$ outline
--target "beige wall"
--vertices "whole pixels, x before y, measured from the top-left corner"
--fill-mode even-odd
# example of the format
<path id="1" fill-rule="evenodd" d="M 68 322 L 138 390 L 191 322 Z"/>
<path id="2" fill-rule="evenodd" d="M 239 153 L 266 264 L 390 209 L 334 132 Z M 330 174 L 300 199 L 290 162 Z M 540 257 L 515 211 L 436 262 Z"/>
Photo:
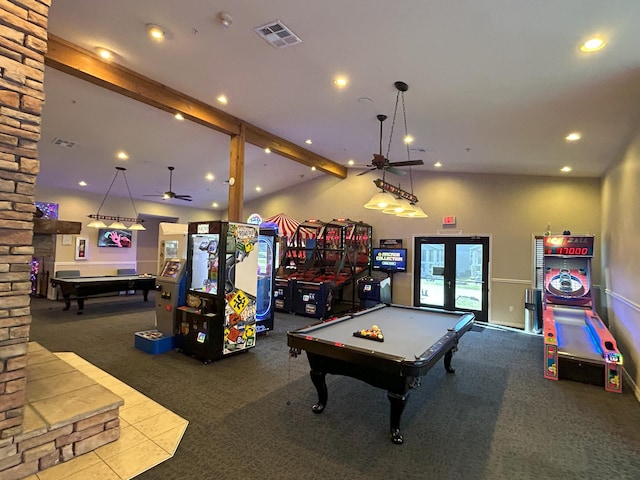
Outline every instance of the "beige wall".
<path id="1" fill-rule="evenodd" d="M 435 235 L 442 230 L 442 216 L 454 214 L 457 218 L 457 228 L 465 235 L 490 235 L 490 322 L 519 327 L 524 327 L 524 290 L 532 285 L 532 235 L 543 233 L 546 225 L 549 221 L 555 234 L 567 229 L 575 233 L 590 233 L 596 235 L 596 245 L 600 240 L 600 180 L 565 177 L 552 177 L 423 173 L 413 174 L 414 192 L 420 200 L 419 204 L 430 217 L 423 219 L 398 218 L 362 207 L 376 191 L 374 183 L 377 171 L 360 176 L 352 174 L 344 181 L 326 177 L 309 181 L 256 202 L 245 204 L 245 217 L 254 212 L 267 216 L 283 212 L 300 221 L 309 218 L 318 218 L 325 221 L 340 217 L 363 221 L 373 226 L 374 244 L 381 238 L 402 238 L 413 256 L 412 244 L 414 236 Z M 393 302 L 404 304 L 412 304 L 413 265 L 410 265 L 410 273 L 394 275 Z M 411 191 L 408 177 L 389 175 L 385 180 Z M 600 285 L 600 262 L 598 252 L 594 260 L 593 283 Z"/>
<path id="2" fill-rule="evenodd" d="M 138 232 L 134 232 L 132 248 L 123 249 L 111 248 L 101 248 L 97 246 L 97 238 L 98 230 L 85 226 L 92 220 L 86 216 L 96 211 L 104 196 L 68 190 L 52 189 L 37 186 L 35 196 L 36 201 L 59 203 L 59 220 L 76 221 L 82 222 L 82 229 L 80 235 L 73 235 L 71 245 L 63 245 L 63 235 L 56 235 L 56 258 L 53 270 L 80 270 L 82 275 L 114 275 L 119 268 L 135 268 L 140 271 L 156 272 L 157 268 L 155 264 L 138 265 L 137 250 Z M 165 203 L 161 204 L 141 201 L 136 203 L 137 213 L 165 217 L 177 217 L 179 222 L 186 223 L 192 221 L 215 220 L 220 218 L 218 211 L 197 209 Z M 100 214 L 133 217 L 134 214 L 130 199 L 109 196 Z M 89 251 L 87 260 L 75 261 L 75 240 L 77 236 L 88 238 Z M 144 232 L 146 239 L 143 245 L 152 245 L 157 250 L 157 222 L 149 222 L 153 232 Z M 144 253 L 142 260 L 148 260 L 150 253 Z"/>
<path id="3" fill-rule="evenodd" d="M 604 177 L 602 199 L 602 234 L 604 241 L 602 247 L 602 268 L 606 281 L 605 290 L 608 307 L 607 315 L 611 329 L 624 356 L 625 369 L 636 386 L 636 394 L 640 399 L 640 393 L 637 386 L 640 382 L 640 195 L 640 131 L 631 143 L 619 162 L 608 171 Z"/>

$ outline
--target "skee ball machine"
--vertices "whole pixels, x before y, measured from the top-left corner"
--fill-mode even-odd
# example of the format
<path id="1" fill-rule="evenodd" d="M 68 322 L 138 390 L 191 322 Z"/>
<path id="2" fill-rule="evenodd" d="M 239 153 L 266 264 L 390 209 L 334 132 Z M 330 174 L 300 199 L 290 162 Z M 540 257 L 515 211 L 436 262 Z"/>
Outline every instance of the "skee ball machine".
<path id="1" fill-rule="evenodd" d="M 543 302 L 544 346 L 545 366 L 544 377 L 551 380 L 566 379 L 603 386 L 610 392 L 622 393 L 622 356 L 617 348 L 615 339 L 595 310 L 591 277 L 591 261 L 594 251 L 594 236 L 557 235 L 544 237 L 544 279 Z"/>
<path id="2" fill-rule="evenodd" d="M 225 356 L 246 351 L 256 345 L 256 308 L 258 268 L 258 248 L 259 227 L 255 225 L 218 221 L 188 223 L 187 279 L 187 292 L 186 305 L 180 307 L 178 317 L 179 328 L 175 343 L 178 349 L 207 363 Z"/>

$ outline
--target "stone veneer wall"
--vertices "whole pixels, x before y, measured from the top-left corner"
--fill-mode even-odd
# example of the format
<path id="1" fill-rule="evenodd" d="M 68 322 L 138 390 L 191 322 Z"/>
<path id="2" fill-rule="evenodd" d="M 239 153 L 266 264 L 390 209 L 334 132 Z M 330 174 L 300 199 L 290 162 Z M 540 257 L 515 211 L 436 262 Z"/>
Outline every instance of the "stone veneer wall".
<path id="1" fill-rule="evenodd" d="M 21 434 L 25 411 L 27 347 L 31 319 L 30 312 L 30 263 L 33 251 L 32 242 L 35 182 L 39 167 L 37 148 L 41 127 L 41 114 L 44 101 L 44 57 L 47 47 L 47 23 L 51 0 L 0 0 L 0 478 L 14 478 L 6 469 L 13 466 L 18 448 L 15 437 Z"/>

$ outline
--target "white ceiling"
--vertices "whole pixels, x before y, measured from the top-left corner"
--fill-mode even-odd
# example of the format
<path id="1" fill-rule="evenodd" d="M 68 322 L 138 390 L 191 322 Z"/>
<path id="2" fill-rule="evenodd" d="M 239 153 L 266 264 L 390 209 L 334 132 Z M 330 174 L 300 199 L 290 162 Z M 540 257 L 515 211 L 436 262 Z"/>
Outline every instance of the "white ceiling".
<path id="1" fill-rule="evenodd" d="M 411 157 L 425 160 L 422 170 L 433 170 L 435 161 L 443 163 L 442 171 L 496 173 L 557 176 L 564 165 L 573 167 L 572 176 L 600 177 L 612 163 L 640 123 L 640 1 L 636 0 L 449 0 L 226 0 L 53 0 L 48 32 L 88 50 L 106 46 L 118 55 L 117 62 L 130 69 L 202 101 L 343 165 L 351 158 L 364 166 L 379 149 L 377 113 L 388 114 L 383 137 L 386 152 L 396 96 L 395 81 L 404 81 L 410 86 L 405 95 L 407 126 L 424 152 L 411 152 Z M 228 201 L 229 138 L 193 122 L 177 122 L 171 115 L 47 67 L 45 78 L 46 99 L 40 146 L 41 172 L 37 184 L 57 188 L 76 188 L 81 179 L 90 184 L 84 189 L 104 194 L 118 165 L 127 167 L 127 179 L 135 197 L 166 191 L 169 180 L 168 166 L 174 166 L 173 191 L 195 197 L 191 205 L 206 208 L 216 201 L 225 209 Z M 247 144 L 245 155 L 245 200 L 249 200 L 324 174 Z M 301 44 L 282 49 L 272 47 L 254 32 L 254 28 L 278 19 L 303 40 Z M 606 36 L 606 49 L 586 56 L 578 51 L 579 44 L 594 33 Z M 397 120 L 389 160 L 408 160 L 400 142 L 404 124 Z M 148 39 L 145 24 L 161 24 L 168 36 L 161 44 Z M 349 87 L 338 91 L 331 82 L 336 74 L 347 75 Z M 234 18 L 230 28 L 223 27 L 216 15 L 223 10 Z M 563 137 L 575 129 L 584 135 L 578 143 L 567 143 Z M 128 151 L 130 159 L 123 163 L 114 157 L 119 148 Z M 72 148 L 53 145 L 56 138 L 77 142 Z M 227 106 L 218 105 L 215 98 L 223 93 L 230 99 Z M 217 177 L 212 183 L 203 178 L 208 171 Z M 349 175 L 363 171 L 350 168 Z"/>

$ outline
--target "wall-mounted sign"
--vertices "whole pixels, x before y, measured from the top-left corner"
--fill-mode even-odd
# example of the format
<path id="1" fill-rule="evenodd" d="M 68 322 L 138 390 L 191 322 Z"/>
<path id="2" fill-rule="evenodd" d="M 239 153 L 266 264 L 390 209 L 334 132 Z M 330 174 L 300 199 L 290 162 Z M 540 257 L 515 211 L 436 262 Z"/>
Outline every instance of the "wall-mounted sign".
<path id="1" fill-rule="evenodd" d="M 380 248 L 402 248 L 403 239 L 381 239 L 380 238 L 379 243 Z"/>
<path id="2" fill-rule="evenodd" d="M 454 216 L 443 216 L 443 220 L 442 222 L 443 226 L 455 226 L 456 224 L 456 217 Z"/>
<path id="3" fill-rule="evenodd" d="M 263 221 L 262 217 L 258 214 L 256 213 L 252 213 L 248 218 L 247 223 L 249 224 L 260 225 Z"/>

